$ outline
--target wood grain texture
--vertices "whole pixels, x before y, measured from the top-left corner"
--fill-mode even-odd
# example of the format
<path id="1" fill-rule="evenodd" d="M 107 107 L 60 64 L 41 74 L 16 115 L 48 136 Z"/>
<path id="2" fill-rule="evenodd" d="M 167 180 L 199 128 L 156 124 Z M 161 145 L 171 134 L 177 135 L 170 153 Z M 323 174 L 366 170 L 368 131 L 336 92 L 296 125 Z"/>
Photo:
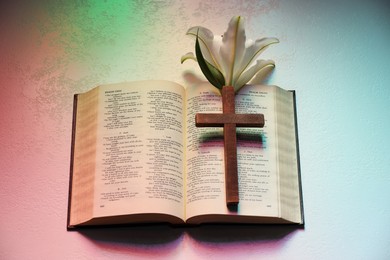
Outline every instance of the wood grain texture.
<path id="1" fill-rule="evenodd" d="M 264 114 L 212 114 L 198 113 L 195 117 L 195 122 L 197 127 L 222 127 L 226 124 L 233 123 L 231 124 L 236 124 L 236 127 L 264 127 Z"/>
<path id="2" fill-rule="evenodd" d="M 222 89 L 222 96 L 223 114 L 209 114 L 199 113 L 195 115 L 195 123 L 197 127 L 224 127 L 224 151 L 225 173 L 226 197 L 227 207 L 232 208 L 237 206 L 239 202 L 238 172 L 237 161 L 237 144 L 236 127 L 264 127 L 264 116 L 261 114 L 235 114 L 235 95 L 234 88 L 230 86 L 224 86 Z"/>
<path id="3" fill-rule="evenodd" d="M 226 196 L 226 202 L 228 207 L 234 206 L 239 203 L 238 174 L 237 158 L 237 154 L 236 125 L 233 123 L 228 123 L 224 125 L 224 148 L 225 174 Z M 222 96 L 223 114 L 235 114 L 235 97 L 234 88 L 231 86 L 224 86 L 222 89 Z"/>

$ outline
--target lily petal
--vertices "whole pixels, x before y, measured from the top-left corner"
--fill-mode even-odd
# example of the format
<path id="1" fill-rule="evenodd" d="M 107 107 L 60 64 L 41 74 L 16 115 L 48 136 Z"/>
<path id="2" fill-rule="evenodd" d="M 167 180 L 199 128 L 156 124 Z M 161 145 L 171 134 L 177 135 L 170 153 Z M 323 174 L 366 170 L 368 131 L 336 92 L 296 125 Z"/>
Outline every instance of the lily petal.
<path id="1" fill-rule="evenodd" d="M 228 85 L 232 85 L 233 81 L 233 76 L 238 67 L 241 62 L 245 49 L 245 44 L 246 38 L 244 26 L 244 20 L 241 16 L 233 17 L 229 23 L 227 31 L 223 34 L 222 45 L 220 50 L 220 54 L 222 59 L 222 70 L 225 76 L 227 86 Z"/>
<path id="2" fill-rule="evenodd" d="M 233 74 L 233 79 L 238 80 L 243 72 L 253 63 L 260 54 L 272 44 L 278 43 L 280 41 L 276 38 L 263 38 L 257 40 L 249 46 L 246 49 L 242 59 L 239 66 L 239 70 L 236 70 L 234 76 Z M 233 85 L 237 85 L 236 82 L 233 82 Z"/>
<path id="3" fill-rule="evenodd" d="M 250 67 L 261 53 L 272 44 L 280 42 L 275 38 L 267 38 L 259 39 L 254 42 L 250 41 L 246 42 L 246 38 L 244 26 L 244 18 L 235 15 L 230 21 L 227 29 L 222 38 L 216 37 L 209 29 L 199 26 L 193 27 L 188 30 L 186 34 L 196 37 L 196 56 L 192 53 L 188 53 L 181 58 L 181 62 L 191 59 L 197 61 L 203 73 L 210 82 L 218 88 L 221 88 L 221 84 L 233 86 L 236 91 L 250 81 L 256 80 L 260 80 L 275 67 L 274 62 L 269 60 L 268 61 L 260 60 L 254 66 Z"/>
<path id="4" fill-rule="evenodd" d="M 258 73 L 262 70 L 269 67 L 275 67 L 275 64 L 273 60 L 258 60 L 257 63 L 240 75 L 236 82 L 233 86 L 235 90 L 236 91 L 237 91 L 248 82 Z"/>
<path id="5" fill-rule="evenodd" d="M 264 81 L 272 71 L 275 67 L 274 65 L 269 65 L 271 66 L 266 66 L 261 69 L 247 84 L 253 85 L 254 84 L 260 84 L 264 82 Z"/>
<path id="6" fill-rule="evenodd" d="M 192 52 L 188 52 L 188 53 L 182 56 L 181 59 L 181 63 L 183 64 L 186 60 L 191 59 L 195 61 L 197 61 L 196 57 L 195 56 Z"/>
<path id="7" fill-rule="evenodd" d="M 191 28 L 187 31 L 187 35 L 192 35 L 190 36 L 198 37 L 203 56 L 205 59 L 207 61 L 219 70 L 221 70 L 221 68 L 218 56 L 218 49 L 220 44 L 215 38 L 213 33 L 208 29 L 204 27 L 198 26 L 196 26 Z"/>

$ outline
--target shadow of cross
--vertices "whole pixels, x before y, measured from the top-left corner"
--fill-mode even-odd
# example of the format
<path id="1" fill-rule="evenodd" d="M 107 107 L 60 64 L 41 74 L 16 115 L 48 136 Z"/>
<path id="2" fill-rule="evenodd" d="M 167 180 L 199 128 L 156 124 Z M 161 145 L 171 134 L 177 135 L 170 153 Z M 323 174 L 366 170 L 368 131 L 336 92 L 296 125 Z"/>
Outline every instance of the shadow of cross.
<path id="1" fill-rule="evenodd" d="M 222 89 L 222 96 L 223 114 L 215 114 L 197 113 L 195 116 L 195 123 L 197 127 L 224 127 L 224 151 L 225 173 L 226 199 L 227 207 L 232 208 L 237 207 L 239 201 L 237 163 L 237 146 L 236 127 L 264 127 L 264 114 L 235 114 L 235 94 L 233 86 L 224 86 Z"/>

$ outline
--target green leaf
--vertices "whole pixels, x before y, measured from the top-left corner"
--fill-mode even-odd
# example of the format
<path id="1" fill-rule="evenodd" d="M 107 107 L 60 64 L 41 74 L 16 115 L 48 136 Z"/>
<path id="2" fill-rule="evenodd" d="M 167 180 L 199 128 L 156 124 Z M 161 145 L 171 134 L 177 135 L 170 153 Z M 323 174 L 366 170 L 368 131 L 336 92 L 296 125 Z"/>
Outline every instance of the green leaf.
<path id="1" fill-rule="evenodd" d="M 218 55 L 219 51 L 219 47 L 220 47 L 218 43 L 214 38 L 214 36 L 212 32 L 208 29 L 204 27 L 198 26 L 196 26 L 191 28 L 187 31 L 187 35 L 194 36 L 194 38 L 198 37 L 204 59 L 207 61 L 219 70 L 221 71 L 221 67 L 219 63 L 219 59 Z"/>
<path id="2" fill-rule="evenodd" d="M 199 66 L 200 66 L 201 70 L 209 82 L 213 85 L 219 89 L 223 89 L 222 88 L 225 84 L 225 80 L 223 74 L 216 68 L 211 64 L 204 59 L 200 46 L 198 36 L 196 38 L 195 51 Z"/>

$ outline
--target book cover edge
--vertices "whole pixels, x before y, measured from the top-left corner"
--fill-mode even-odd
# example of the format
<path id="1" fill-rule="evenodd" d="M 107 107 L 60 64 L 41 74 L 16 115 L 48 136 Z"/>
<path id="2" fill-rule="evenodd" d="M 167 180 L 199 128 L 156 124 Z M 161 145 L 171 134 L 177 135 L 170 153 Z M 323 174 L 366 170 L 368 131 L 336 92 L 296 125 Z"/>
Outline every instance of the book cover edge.
<path id="1" fill-rule="evenodd" d="M 70 164 L 69 175 L 69 179 L 68 200 L 67 221 L 67 231 L 76 229 L 74 228 L 76 227 L 70 225 L 71 204 L 73 177 L 73 172 L 74 154 L 75 136 L 77 111 L 78 95 L 79 94 L 74 94 L 73 107 L 72 128 L 71 147 Z"/>
<path id="2" fill-rule="evenodd" d="M 298 179 L 299 191 L 300 201 L 301 221 L 300 225 L 304 226 L 305 222 L 304 214 L 303 195 L 302 184 L 302 180 L 300 162 L 300 155 L 299 144 L 298 125 L 297 112 L 296 95 L 296 91 L 294 90 L 289 90 L 292 92 L 293 96 L 294 117 L 295 132 L 297 161 Z"/>

